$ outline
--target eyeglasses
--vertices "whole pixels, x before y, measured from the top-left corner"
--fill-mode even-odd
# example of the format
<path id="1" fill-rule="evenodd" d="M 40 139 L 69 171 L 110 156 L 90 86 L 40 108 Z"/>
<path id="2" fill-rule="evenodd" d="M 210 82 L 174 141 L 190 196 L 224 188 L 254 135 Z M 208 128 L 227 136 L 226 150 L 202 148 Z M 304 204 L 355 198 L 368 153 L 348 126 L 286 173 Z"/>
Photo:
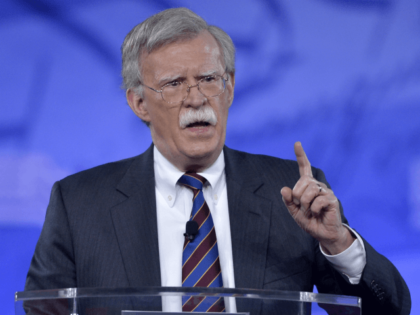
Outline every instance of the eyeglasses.
<path id="1" fill-rule="evenodd" d="M 201 94 L 207 97 L 216 97 L 222 94 L 225 90 L 227 78 L 226 79 L 219 75 L 209 75 L 197 81 L 197 85 L 190 85 L 184 81 L 173 81 L 166 84 L 160 89 L 162 90 L 157 90 L 142 83 L 139 83 L 151 90 L 161 94 L 162 99 L 168 103 L 173 104 L 182 103 L 188 96 L 191 88 L 197 87 Z"/>

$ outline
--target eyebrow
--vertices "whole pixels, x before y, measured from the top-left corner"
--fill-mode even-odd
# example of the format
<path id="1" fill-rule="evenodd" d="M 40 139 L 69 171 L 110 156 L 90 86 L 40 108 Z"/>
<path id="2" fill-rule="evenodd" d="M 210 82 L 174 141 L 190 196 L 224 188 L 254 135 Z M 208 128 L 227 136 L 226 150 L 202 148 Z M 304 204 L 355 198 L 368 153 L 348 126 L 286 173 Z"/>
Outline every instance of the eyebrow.
<path id="1" fill-rule="evenodd" d="M 179 78 L 184 78 L 180 75 L 169 75 L 159 79 L 158 84 L 160 86 L 161 86 L 167 83 L 173 81 L 181 79 Z"/>
<path id="2" fill-rule="evenodd" d="M 181 75 L 169 75 L 159 79 L 158 84 L 160 86 L 164 85 L 169 82 L 177 80 L 185 80 L 185 77 Z M 197 79 L 199 79 L 208 76 L 217 74 L 218 70 L 210 70 L 208 71 L 200 74 L 194 77 Z"/>
<path id="3" fill-rule="evenodd" d="M 204 77 L 212 75 L 216 75 L 218 71 L 216 70 L 211 70 L 206 72 L 205 72 L 199 75 L 198 77 Z"/>

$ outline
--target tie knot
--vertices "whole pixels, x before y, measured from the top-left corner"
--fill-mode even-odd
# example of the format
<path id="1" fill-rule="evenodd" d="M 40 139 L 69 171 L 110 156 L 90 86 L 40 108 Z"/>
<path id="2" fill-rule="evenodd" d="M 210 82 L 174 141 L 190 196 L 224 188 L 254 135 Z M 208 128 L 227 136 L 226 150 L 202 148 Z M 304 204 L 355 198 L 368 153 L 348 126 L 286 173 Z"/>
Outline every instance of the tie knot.
<path id="1" fill-rule="evenodd" d="M 195 173 L 184 173 L 186 174 L 182 175 L 178 182 L 192 189 L 202 190 L 203 186 L 207 180 L 203 177 Z"/>

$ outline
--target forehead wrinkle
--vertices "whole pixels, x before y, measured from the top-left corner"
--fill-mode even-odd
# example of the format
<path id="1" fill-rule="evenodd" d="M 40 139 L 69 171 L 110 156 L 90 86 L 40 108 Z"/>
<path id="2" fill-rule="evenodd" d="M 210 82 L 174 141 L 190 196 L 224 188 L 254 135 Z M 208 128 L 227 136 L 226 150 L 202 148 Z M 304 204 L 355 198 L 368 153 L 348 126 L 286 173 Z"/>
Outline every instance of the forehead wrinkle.
<path id="1" fill-rule="evenodd" d="M 219 47 L 207 44 L 204 47 L 205 54 L 208 56 L 203 55 L 202 64 L 198 68 L 194 69 L 189 67 L 185 68 L 184 64 L 189 64 L 184 61 L 190 58 L 190 53 L 181 52 L 179 47 L 175 47 L 175 49 L 169 51 L 174 58 L 175 64 L 180 63 L 181 67 L 174 65 L 171 68 L 161 69 L 153 67 L 153 79 L 156 83 L 161 84 L 163 83 L 186 78 L 192 71 L 195 78 L 217 74 L 221 75 L 220 70 L 223 71 L 223 61 Z M 194 59 L 196 53 L 193 49 L 191 53 Z M 181 54 L 181 59 L 178 58 Z"/>

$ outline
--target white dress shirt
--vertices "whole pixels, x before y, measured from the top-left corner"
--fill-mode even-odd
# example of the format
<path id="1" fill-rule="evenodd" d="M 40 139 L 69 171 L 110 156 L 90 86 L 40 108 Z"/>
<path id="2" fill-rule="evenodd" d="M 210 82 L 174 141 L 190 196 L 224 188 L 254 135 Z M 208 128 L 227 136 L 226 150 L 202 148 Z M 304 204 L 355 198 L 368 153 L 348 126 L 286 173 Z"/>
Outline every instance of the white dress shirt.
<path id="1" fill-rule="evenodd" d="M 156 196 L 159 254 L 161 279 L 161 286 L 182 287 L 182 256 L 186 223 L 189 219 L 192 208 L 193 191 L 177 183 L 180 177 L 184 174 L 168 161 L 154 146 L 154 168 L 156 188 Z M 207 179 L 203 191 L 204 197 L 209 207 L 215 228 L 224 288 L 235 288 L 231 237 L 225 171 L 224 155 L 222 151 L 215 163 L 199 174 Z M 358 239 L 345 251 L 337 255 L 332 256 L 324 254 L 336 270 L 348 276 L 351 283 L 356 284 L 360 281 L 361 274 L 366 263 L 366 256 L 363 243 L 359 236 L 352 230 Z M 181 297 L 163 297 L 163 311 L 182 311 Z M 236 312 L 236 304 L 234 299 L 225 299 L 226 312 Z M 344 263 L 349 261 L 354 261 L 348 266 Z"/>

